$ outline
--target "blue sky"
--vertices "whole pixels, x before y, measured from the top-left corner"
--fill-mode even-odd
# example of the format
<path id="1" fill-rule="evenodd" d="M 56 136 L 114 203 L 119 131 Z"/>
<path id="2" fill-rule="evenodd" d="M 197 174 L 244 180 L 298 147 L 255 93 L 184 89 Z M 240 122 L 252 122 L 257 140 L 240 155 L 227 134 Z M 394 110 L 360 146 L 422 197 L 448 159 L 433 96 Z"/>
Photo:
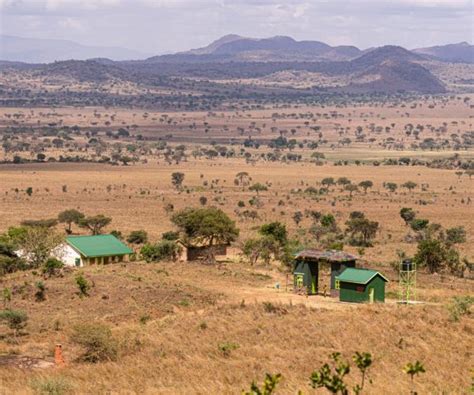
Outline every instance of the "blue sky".
<path id="1" fill-rule="evenodd" d="M 289 35 L 298 40 L 307 39 L 324 41 L 332 45 L 354 45 L 364 48 L 386 44 L 394 44 L 412 48 L 465 41 L 473 43 L 473 0 L 0 0 L 0 33 L 25 37 L 69 39 L 83 44 L 126 47 L 154 54 L 179 51 L 204 46 L 223 35 L 232 33 L 250 37 L 267 37 L 275 35 Z"/>

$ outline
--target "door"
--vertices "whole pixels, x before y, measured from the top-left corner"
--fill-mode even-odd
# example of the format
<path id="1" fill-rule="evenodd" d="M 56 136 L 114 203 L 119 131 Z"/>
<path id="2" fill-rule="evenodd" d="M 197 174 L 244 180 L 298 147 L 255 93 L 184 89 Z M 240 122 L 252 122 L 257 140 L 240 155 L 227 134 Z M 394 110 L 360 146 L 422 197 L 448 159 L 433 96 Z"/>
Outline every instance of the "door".
<path id="1" fill-rule="evenodd" d="M 304 286 L 303 285 L 304 274 L 295 274 L 295 286 L 296 288 L 300 288 Z"/>
<path id="2" fill-rule="evenodd" d="M 374 303 L 374 288 L 370 287 L 372 288 L 369 288 L 369 303 Z"/>
<path id="3" fill-rule="evenodd" d="M 80 267 L 81 263 L 81 259 L 79 258 L 75 258 L 75 265 L 76 267 Z"/>

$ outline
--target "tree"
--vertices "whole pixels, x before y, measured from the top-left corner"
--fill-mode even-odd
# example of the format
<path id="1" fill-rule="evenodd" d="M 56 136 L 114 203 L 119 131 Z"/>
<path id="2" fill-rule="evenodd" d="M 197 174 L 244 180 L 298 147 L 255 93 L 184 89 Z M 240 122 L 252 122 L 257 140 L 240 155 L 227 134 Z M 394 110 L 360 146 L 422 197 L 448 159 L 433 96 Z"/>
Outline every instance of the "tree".
<path id="1" fill-rule="evenodd" d="M 86 217 L 79 220 L 79 226 L 83 228 L 89 229 L 92 235 L 96 235 L 101 234 L 103 228 L 111 223 L 112 219 L 101 214 L 94 216 Z"/>
<path id="2" fill-rule="evenodd" d="M 260 227 L 259 232 L 262 236 L 268 236 L 272 237 L 281 245 L 286 244 L 288 240 L 288 236 L 285 224 L 283 224 L 277 221 L 272 223 L 264 224 Z"/>
<path id="3" fill-rule="evenodd" d="M 237 184 L 242 186 L 243 187 L 248 184 L 250 180 L 249 173 L 244 171 L 236 174 L 235 179 Z"/>
<path id="4" fill-rule="evenodd" d="M 385 188 L 391 192 L 392 193 L 393 193 L 397 190 L 398 186 L 397 184 L 392 182 L 389 182 L 384 184 Z"/>
<path id="5" fill-rule="evenodd" d="M 405 221 L 405 223 L 407 226 L 415 219 L 416 215 L 415 211 L 411 208 L 410 208 L 405 207 L 400 210 L 400 214 L 401 218 Z"/>
<path id="6" fill-rule="evenodd" d="M 416 395 L 417 393 L 414 388 L 414 376 L 415 376 L 421 373 L 425 373 L 425 369 L 422 363 L 418 361 L 414 362 L 416 363 L 408 363 L 403 369 L 403 370 L 406 374 L 410 375 L 412 388 L 411 393 L 412 395 Z"/>
<path id="7" fill-rule="evenodd" d="M 80 220 L 84 218 L 85 216 L 83 213 L 75 209 L 68 209 L 58 214 L 58 222 L 67 224 L 66 233 L 71 234 L 72 232 L 72 225 L 73 223 L 77 225 L 79 224 Z"/>
<path id="8" fill-rule="evenodd" d="M 373 187 L 373 182 L 369 180 L 364 180 L 366 181 L 362 181 L 358 184 L 362 189 L 363 187 L 364 193 L 368 193 L 367 192 L 368 189 Z"/>
<path id="9" fill-rule="evenodd" d="M 432 239 L 427 239 L 425 240 L 421 240 L 418 245 L 416 255 L 415 253 L 414 259 L 415 263 L 421 267 L 426 267 L 430 273 L 434 273 L 441 269 L 447 257 L 447 252 L 443 244 L 440 240 Z"/>
<path id="10" fill-rule="evenodd" d="M 269 188 L 265 185 L 260 183 L 256 183 L 252 185 L 249 188 L 250 191 L 254 191 L 258 194 L 257 195 L 262 191 L 267 191 L 268 189 Z"/>
<path id="11" fill-rule="evenodd" d="M 332 177 L 325 177 L 321 182 L 321 184 L 327 187 L 329 187 L 335 184 L 334 178 Z"/>
<path id="12" fill-rule="evenodd" d="M 53 250 L 63 242 L 63 236 L 45 227 L 25 227 L 23 232 L 14 237 L 14 242 L 22 252 L 22 256 L 29 262 L 32 267 L 38 267 L 46 262 L 46 260 L 50 257 Z"/>
<path id="13" fill-rule="evenodd" d="M 272 236 L 267 235 L 257 238 L 247 239 L 242 247 L 242 251 L 244 255 L 248 258 L 251 265 L 253 265 L 257 263 L 259 259 L 263 259 L 264 263 L 268 265 L 270 262 L 272 256 L 277 257 L 279 251 L 281 246 L 279 242 Z"/>
<path id="14" fill-rule="evenodd" d="M 349 192 L 350 196 L 351 198 L 353 193 L 354 192 L 359 191 L 357 185 L 353 184 L 346 184 L 344 187 L 345 190 Z"/>
<path id="15" fill-rule="evenodd" d="M 450 228 L 446 230 L 446 243 L 450 245 L 458 244 L 467 242 L 466 241 L 466 232 L 463 226 L 460 226 L 456 227 Z"/>
<path id="16" fill-rule="evenodd" d="M 414 218 L 410 223 L 410 227 L 416 232 L 422 231 L 422 230 L 426 229 L 429 223 L 429 220 L 425 219 Z"/>
<path id="17" fill-rule="evenodd" d="M 298 227 L 303 218 L 303 213 L 302 215 L 301 211 L 296 211 L 293 215 L 293 219 Z"/>
<path id="18" fill-rule="evenodd" d="M 236 239 L 239 234 L 239 231 L 235 224 L 221 209 L 212 208 L 187 208 L 173 215 L 171 219 L 174 224 L 178 226 L 184 237 L 184 241 L 190 244 L 203 244 L 208 246 L 212 246 L 216 244 L 228 244 Z"/>
<path id="19" fill-rule="evenodd" d="M 172 172 L 171 178 L 173 186 L 177 189 L 180 189 L 184 180 L 185 176 L 184 173 L 180 172 L 174 172 L 173 174 Z"/>
<path id="20" fill-rule="evenodd" d="M 146 231 L 144 230 L 135 230 L 130 233 L 127 239 L 127 242 L 133 244 L 142 244 L 146 243 L 148 239 L 148 235 Z"/>
<path id="21" fill-rule="evenodd" d="M 181 253 L 183 248 L 176 241 L 168 240 L 163 240 L 155 244 L 146 244 L 140 249 L 140 254 L 143 259 L 148 262 L 158 262 L 163 260 L 176 261 Z"/>
<path id="22" fill-rule="evenodd" d="M 341 177 L 337 179 L 337 184 L 344 187 L 345 186 L 351 184 L 351 181 L 346 177 Z"/>
<path id="23" fill-rule="evenodd" d="M 417 184 L 415 182 L 411 181 L 408 181 L 403 184 L 400 186 L 407 189 L 411 192 L 413 189 L 417 187 Z"/>
<path id="24" fill-rule="evenodd" d="M 352 212 L 351 217 L 346 223 L 347 227 L 347 231 L 351 236 L 351 244 L 359 246 L 367 247 L 372 245 L 372 239 L 375 237 L 378 230 L 379 224 L 378 222 L 368 220 L 362 212 L 362 215 L 352 215 L 355 213 L 360 214 L 357 212 Z"/>

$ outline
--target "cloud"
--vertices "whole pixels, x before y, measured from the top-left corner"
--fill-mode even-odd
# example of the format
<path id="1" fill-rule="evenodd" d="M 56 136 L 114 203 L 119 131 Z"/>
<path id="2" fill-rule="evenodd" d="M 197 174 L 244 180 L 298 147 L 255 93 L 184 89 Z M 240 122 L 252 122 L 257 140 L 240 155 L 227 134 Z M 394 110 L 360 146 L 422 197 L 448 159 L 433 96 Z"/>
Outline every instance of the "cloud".
<path id="1" fill-rule="evenodd" d="M 0 28 L 2 33 L 21 36 L 51 38 L 62 37 L 87 44 L 127 46 L 154 53 L 183 50 L 203 46 L 225 34 L 233 33 L 253 37 L 267 37 L 275 35 L 288 35 L 300 40 L 307 39 L 325 41 L 333 45 L 342 44 L 352 44 L 363 48 L 390 43 L 411 47 L 472 40 L 472 0 L 0 0 Z M 29 17 L 34 23 L 25 23 L 25 17 Z"/>

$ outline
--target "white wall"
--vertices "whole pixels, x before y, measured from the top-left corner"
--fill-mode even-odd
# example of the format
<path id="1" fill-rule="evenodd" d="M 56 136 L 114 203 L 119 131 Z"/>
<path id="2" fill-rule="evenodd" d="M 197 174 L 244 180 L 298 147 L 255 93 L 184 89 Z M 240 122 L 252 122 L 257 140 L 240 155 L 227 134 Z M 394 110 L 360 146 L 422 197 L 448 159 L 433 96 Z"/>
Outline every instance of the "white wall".
<path id="1" fill-rule="evenodd" d="M 80 254 L 75 251 L 71 246 L 65 243 L 59 246 L 53 251 L 52 255 L 61 261 L 67 266 L 71 266 L 76 267 L 76 259 L 79 258 L 80 260 L 80 267 L 84 266 L 84 263 L 82 259 Z"/>

